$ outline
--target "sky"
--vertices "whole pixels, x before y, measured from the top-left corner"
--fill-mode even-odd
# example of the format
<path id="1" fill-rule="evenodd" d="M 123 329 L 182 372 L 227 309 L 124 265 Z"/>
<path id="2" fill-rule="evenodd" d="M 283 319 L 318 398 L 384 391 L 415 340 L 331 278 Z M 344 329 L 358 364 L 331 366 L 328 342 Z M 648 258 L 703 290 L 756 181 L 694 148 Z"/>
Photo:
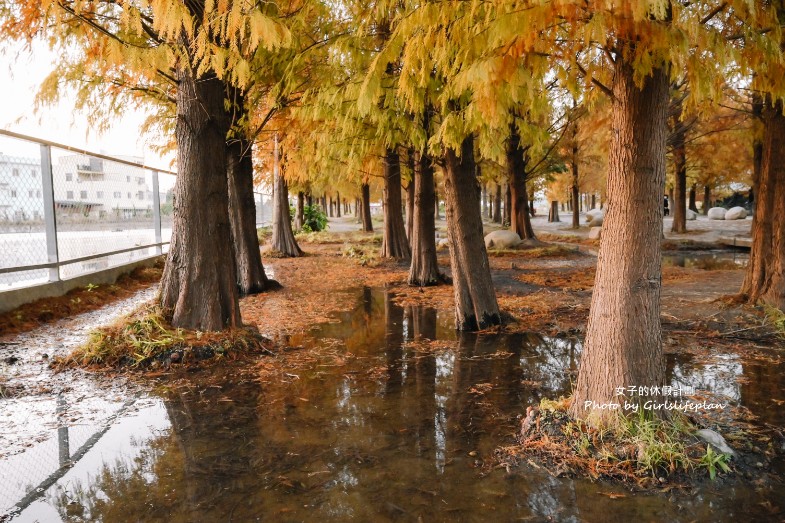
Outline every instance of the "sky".
<path id="1" fill-rule="evenodd" d="M 64 95 L 56 106 L 42 108 L 34 113 L 34 98 L 40 84 L 52 69 L 57 56 L 42 42 L 34 42 L 31 49 L 25 49 L 23 44 L 1 42 L 0 47 L 0 128 L 38 138 L 109 155 L 139 156 L 144 158 L 144 163 L 154 167 L 169 168 L 171 158 L 162 158 L 147 149 L 139 131 L 147 114 L 133 109 L 115 120 L 106 133 L 100 135 L 89 126 L 83 114 L 75 113 L 73 109 L 73 96 Z M 0 152 L 9 153 L 3 149 L 15 147 L 7 139 L 0 137 Z"/>

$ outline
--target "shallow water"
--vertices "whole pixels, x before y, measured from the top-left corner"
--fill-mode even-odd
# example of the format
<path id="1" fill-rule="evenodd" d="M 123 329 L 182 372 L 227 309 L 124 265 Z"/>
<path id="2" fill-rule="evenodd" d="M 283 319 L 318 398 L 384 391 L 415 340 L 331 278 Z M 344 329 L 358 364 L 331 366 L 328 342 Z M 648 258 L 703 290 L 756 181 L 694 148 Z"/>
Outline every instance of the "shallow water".
<path id="1" fill-rule="evenodd" d="M 526 464 L 509 472 L 492 468 L 495 448 L 513 443 L 525 406 L 568 393 L 577 368 L 580 344 L 574 340 L 515 334 L 456 335 L 450 318 L 423 307 L 398 307 L 385 290 L 359 289 L 357 307 L 308 334 L 288 341 L 322 356 L 263 382 L 244 376 L 187 387 L 168 389 L 131 400 L 111 422 L 89 429 L 99 436 L 72 442 L 65 452 L 70 460 L 83 456 L 28 499 L 13 521 L 349 521 L 629 521 L 762 520 L 782 518 L 782 486 L 758 488 L 753 481 L 719 481 L 686 491 L 634 495 L 616 484 L 559 478 Z M 782 425 L 782 415 L 774 412 L 772 400 L 784 400 L 782 364 L 753 368 L 729 355 L 706 365 L 682 355 L 669 357 L 668 368 L 674 384 L 720 392 L 748 406 L 767 421 Z M 17 491 L 33 490 L 39 481 L 28 474 L 24 456 L 47 456 L 55 468 L 63 455 L 63 432 L 19 456 L 12 482 Z M 443 340 L 444 346 L 436 352 L 422 350 L 421 339 Z"/>
<path id="2" fill-rule="evenodd" d="M 672 266 L 690 268 L 705 270 L 727 270 L 746 268 L 749 260 L 749 251 L 733 250 L 711 250 L 709 251 L 697 251 L 667 252 L 663 253 L 663 266 Z"/>

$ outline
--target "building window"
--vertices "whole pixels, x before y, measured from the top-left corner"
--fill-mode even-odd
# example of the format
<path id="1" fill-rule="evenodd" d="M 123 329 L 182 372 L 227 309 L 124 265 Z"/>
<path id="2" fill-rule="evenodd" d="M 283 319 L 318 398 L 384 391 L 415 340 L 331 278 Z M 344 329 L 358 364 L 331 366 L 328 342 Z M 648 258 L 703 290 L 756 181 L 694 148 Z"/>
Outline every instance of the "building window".
<path id="1" fill-rule="evenodd" d="M 33 198 L 34 194 L 34 189 L 33 191 L 32 189 L 28 191 L 29 197 L 32 198 Z"/>
<path id="2" fill-rule="evenodd" d="M 35 178 L 37 175 L 37 171 L 35 169 L 31 169 L 30 173 L 31 177 Z"/>
<path id="3" fill-rule="evenodd" d="M 71 173 L 66 173 L 65 178 L 66 176 L 66 181 L 72 181 L 73 177 L 73 174 Z"/>
<path id="4" fill-rule="evenodd" d="M 121 197 L 121 192 L 117 191 L 113 193 L 113 197 L 116 199 L 120 199 Z"/>
<path id="5" fill-rule="evenodd" d="M 127 198 L 130 199 L 132 198 L 131 192 L 128 192 L 127 194 Z"/>
<path id="6" fill-rule="evenodd" d="M 145 191 L 139 191 L 137 194 L 137 198 L 140 200 L 144 200 L 145 193 L 143 192 Z"/>
<path id="7" fill-rule="evenodd" d="M 72 191 L 67 191 L 67 199 L 72 200 L 74 197 L 74 192 Z"/>
<path id="8" fill-rule="evenodd" d="M 19 169 L 15 168 L 13 168 L 12 173 L 14 177 L 19 177 Z"/>
<path id="9" fill-rule="evenodd" d="M 41 192 L 42 191 L 38 190 L 36 192 L 36 197 L 40 198 L 41 196 Z"/>
<path id="10" fill-rule="evenodd" d="M 127 182 L 130 182 L 131 180 L 131 176 L 127 176 L 126 179 Z"/>
<path id="11" fill-rule="evenodd" d="M 145 181 L 144 177 L 138 177 L 137 180 L 138 185 L 143 185 Z"/>
<path id="12" fill-rule="evenodd" d="M 11 196 L 12 198 L 16 198 L 17 196 L 17 191 L 15 190 L 11 190 Z"/>
<path id="13" fill-rule="evenodd" d="M 103 199 L 104 197 L 104 192 L 102 191 L 97 191 L 96 196 L 99 199 Z"/>
<path id="14" fill-rule="evenodd" d="M 80 198 L 83 199 L 87 199 L 87 191 L 80 191 Z"/>

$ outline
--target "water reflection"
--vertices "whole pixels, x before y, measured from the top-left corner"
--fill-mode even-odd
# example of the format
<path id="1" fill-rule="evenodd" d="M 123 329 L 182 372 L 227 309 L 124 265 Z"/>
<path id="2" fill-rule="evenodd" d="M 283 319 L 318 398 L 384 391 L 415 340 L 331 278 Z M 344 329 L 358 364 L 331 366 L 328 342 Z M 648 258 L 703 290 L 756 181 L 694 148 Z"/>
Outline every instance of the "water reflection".
<path id="1" fill-rule="evenodd" d="M 457 334 L 451 328 L 452 318 L 442 318 L 434 309 L 397 306 L 385 290 L 361 289 L 357 307 L 295 342 L 313 350 L 334 348 L 334 360 L 318 360 L 298 373 L 296 379 L 265 381 L 229 376 L 163 394 L 159 403 L 171 428 L 135 439 L 136 451 L 120 461 L 112 453 L 101 458 L 99 469 L 76 488 L 55 490 L 40 501 L 54 508 L 62 519 L 100 521 L 249 521 L 253 520 L 474 521 L 525 519 L 571 521 L 627 521 L 634 517 L 672 521 L 702 519 L 719 509 L 718 519 L 733 519 L 744 513 L 762 514 L 760 503 L 767 494 L 749 489 L 700 492 L 670 504 L 659 494 L 614 499 L 598 494 L 624 491 L 612 485 L 554 478 L 540 470 L 525 467 L 513 475 L 490 470 L 494 448 L 513 441 L 522 411 L 542 398 L 567 394 L 577 369 L 580 345 L 575 339 L 548 339 L 532 334 Z M 720 373 L 684 358 L 668 361 L 674 380 L 728 391 L 743 401 L 752 393 L 730 385 Z M 424 352 L 413 340 L 445 340 L 448 349 Z M 734 377 L 747 369 L 729 359 L 725 368 Z"/>
<path id="2" fill-rule="evenodd" d="M 669 266 L 691 268 L 705 270 L 728 270 L 744 268 L 747 266 L 749 258 L 749 251 L 736 251 L 723 250 L 717 251 L 676 252 L 668 253 L 663 254 L 663 266 Z"/>

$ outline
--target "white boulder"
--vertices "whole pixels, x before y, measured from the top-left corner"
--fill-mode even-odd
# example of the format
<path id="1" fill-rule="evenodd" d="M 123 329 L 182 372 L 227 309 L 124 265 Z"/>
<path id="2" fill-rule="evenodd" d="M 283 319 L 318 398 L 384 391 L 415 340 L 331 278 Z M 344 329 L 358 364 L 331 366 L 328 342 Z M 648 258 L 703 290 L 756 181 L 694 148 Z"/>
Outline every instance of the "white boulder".
<path id="1" fill-rule="evenodd" d="M 687 208 L 686 213 L 686 220 L 691 221 L 697 220 L 697 213 Z"/>
<path id="2" fill-rule="evenodd" d="M 449 246 L 449 240 L 446 238 L 442 238 L 437 241 L 437 249 L 448 248 Z"/>
<path id="3" fill-rule="evenodd" d="M 739 207 L 733 207 L 726 212 L 724 216 L 724 220 L 730 220 L 745 219 L 747 215 L 746 208 L 738 206 Z"/>
<path id="4" fill-rule="evenodd" d="M 714 208 L 709 209 L 707 217 L 711 220 L 725 220 L 725 215 L 727 211 L 725 208 L 719 207 L 714 207 Z"/>
<path id="5" fill-rule="evenodd" d="M 601 234 L 602 228 L 599 226 L 592 226 L 589 232 L 588 238 L 594 240 L 594 239 L 598 240 L 601 238 Z"/>
<path id="6" fill-rule="evenodd" d="M 518 234 L 508 230 L 497 230 L 486 235 L 484 239 L 486 248 L 503 249 L 511 249 L 516 247 L 522 243 L 521 239 Z"/>

